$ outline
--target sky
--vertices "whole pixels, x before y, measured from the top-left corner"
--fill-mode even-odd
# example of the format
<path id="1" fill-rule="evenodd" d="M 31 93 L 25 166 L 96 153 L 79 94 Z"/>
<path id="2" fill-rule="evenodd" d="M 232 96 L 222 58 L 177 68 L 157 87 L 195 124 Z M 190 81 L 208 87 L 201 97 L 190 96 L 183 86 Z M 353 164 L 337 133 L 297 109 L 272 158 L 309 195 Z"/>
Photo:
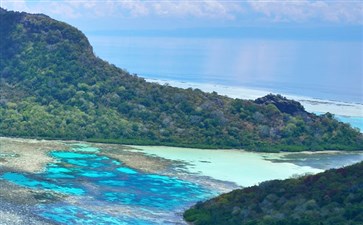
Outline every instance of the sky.
<path id="1" fill-rule="evenodd" d="M 322 1 L 300 0 L 282 1 L 230 0 L 181 0 L 177 1 L 165 0 L 129 0 L 81 1 L 61 0 L 55 1 L 33 0 L 0 0 L 1 7 L 10 10 L 47 14 L 53 18 L 66 22 L 76 27 L 86 34 L 94 48 L 95 54 L 113 64 L 144 77 L 243 86 L 254 86 L 264 88 L 276 89 L 293 94 L 307 95 L 311 97 L 324 98 L 363 103 L 363 1 L 346 0 L 342 1 Z"/>

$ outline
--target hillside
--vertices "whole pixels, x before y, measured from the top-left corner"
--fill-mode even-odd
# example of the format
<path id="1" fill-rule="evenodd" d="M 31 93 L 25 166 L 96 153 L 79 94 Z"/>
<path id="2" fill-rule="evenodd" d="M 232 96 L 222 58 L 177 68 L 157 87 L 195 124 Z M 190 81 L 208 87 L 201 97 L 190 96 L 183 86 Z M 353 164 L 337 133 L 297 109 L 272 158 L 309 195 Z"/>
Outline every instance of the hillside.
<path id="1" fill-rule="evenodd" d="M 129 73 L 96 57 L 90 44 L 84 34 L 75 28 L 44 15 L 14 12 L 0 9 L 1 58 L 0 63 L 0 135 L 5 136 L 85 140 L 107 142 L 141 144 L 157 144 L 213 148 L 241 148 L 262 151 L 293 150 L 316 150 L 331 149 L 350 150 L 363 149 L 363 135 L 348 125 L 337 121 L 331 114 L 319 116 L 306 112 L 300 103 L 278 96 L 270 95 L 255 101 L 233 99 L 213 93 L 205 93 L 197 89 L 183 89 L 148 82 L 134 74 Z"/>
<path id="2" fill-rule="evenodd" d="M 293 225 L 334 225 L 338 224 L 351 225 L 363 224 L 363 162 L 357 164 L 344 168 L 328 170 L 320 174 L 302 177 L 298 179 L 291 179 L 280 181 L 277 180 L 264 182 L 258 186 L 233 191 L 202 203 L 198 204 L 184 213 L 184 218 L 188 221 L 196 225 Z"/>

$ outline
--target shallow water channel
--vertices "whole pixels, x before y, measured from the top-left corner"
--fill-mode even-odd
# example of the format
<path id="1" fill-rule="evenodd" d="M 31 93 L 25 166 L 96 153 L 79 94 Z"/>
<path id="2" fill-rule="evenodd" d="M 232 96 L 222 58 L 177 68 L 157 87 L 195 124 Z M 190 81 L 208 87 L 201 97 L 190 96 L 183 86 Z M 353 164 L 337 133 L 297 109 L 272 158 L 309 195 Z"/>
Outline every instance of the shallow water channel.
<path id="1" fill-rule="evenodd" d="M 49 154 L 56 159 L 56 163 L 48 164 L 44 172 L 36 174 L 29 174 L 13 172 L 3 173 L 2 178 L 21 186 L 33 189 L 49 190 L 50 193 L 62 194 L 66 196 L 63 201 L 40 203 L 34 209 L 34 213 L 52 221 L 62 224 L 146 224 L 175 223 L 181 218 L 173 213 L 199 200 L 203 200 L 212 196 L 212 192 L 196 184 L 171 177 L 155 174 L 148 174 L 126 167 L 120 162 L 96 153 L 98 149 L 85 146 L 77 146 L 73 152 L 59 151 L 54 151 Z"/>
<path id="2" fill-rule="evenodd" d="M 67 151 L 54 150 L 49 153 L 55 160 L 47 165 L 42 173 L 25 173 L 13 171 L 8 171 L 0 175 L 0 179 L 4 180 L 33 191 L 39 190 L 43 191 L 37 204 L 29 206 L 32 213 L 51 223 L 58 224 L 167 224 L 183 224 L 182 215 L 183 210 L 196 202 L 210 198 L 220 194 L 217 187 L 221 182 L 227 182 L 242 186 L 252 185 L 270 179 L 283 179 L 296 174 L 311 173 L 317 173 L 325 169 L 354 163 L 363 160 L 363 153 L 323 153 L 319 154 L 301 153 L 280 153 L 276 154 L 254 153 L 236 150 L 208 150 L 175 148 L 156 146 L 134 146 L 133 151 L 152 157 L 162 158 L 184 164 L 182 173 L 194 176 L 195 180 L 209 180 L 209 184 L 204 186 L 202 182 L 193 182 L 193 179 L 183 179 L 187 176 L 176 176 L 148 173 L 128 167 L 122 162 L 103 155 L 101 149 L 84 144 L 72 144 L 71 150 Z M 211 181 L 215 181 L 214 185 L 209 185 Z"/>

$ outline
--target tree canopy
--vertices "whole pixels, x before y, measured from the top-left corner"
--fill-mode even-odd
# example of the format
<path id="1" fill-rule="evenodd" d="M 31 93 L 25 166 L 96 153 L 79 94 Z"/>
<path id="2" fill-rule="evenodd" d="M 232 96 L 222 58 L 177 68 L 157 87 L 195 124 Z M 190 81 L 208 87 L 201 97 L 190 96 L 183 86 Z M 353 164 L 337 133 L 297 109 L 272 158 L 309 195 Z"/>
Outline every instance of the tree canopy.
<path id="1" fill-rule="evenodd" d="M 184 213 L 184 218 L 188 221 L 196 225 L 309 225 L 330 225 L 341 224 L 350 225 L 363 224 L 363 162 L 347 167 L 338 169 L 334 169 L 315 175 L 306 176 L 296 179 L 266 181 L 257 186 L 250 187 L 221 195 L 215 198 L 202 203 L 199 203 Z"/>
<path id="2" fill-rule="evenodd" d="M 143 79 L 96 57 L 91 46 L 84 34 L 74 27 L 41 14 L 31 14 L 8 11 L 1 9 L 0 14 L 0 60 L 0 135 L 24 137 L 71 139 L 120 143 L 145 144 L 155 144 L 212 148 L 240 148 L 259 151 L 273 151 L 284 150 L 289 151 L 333 149 L 346 150 L 363 149 L 363 137 L 361 133 L 347 124 L 339 122 L 330 114 L 319 116 L 306 112 L 300 103 L 286 99 L 281 96 L 272 96 L 254 101 L 228 98 L 215 93 L 206 93 L 196 89 L 183 89 L 147 82 Z"/>

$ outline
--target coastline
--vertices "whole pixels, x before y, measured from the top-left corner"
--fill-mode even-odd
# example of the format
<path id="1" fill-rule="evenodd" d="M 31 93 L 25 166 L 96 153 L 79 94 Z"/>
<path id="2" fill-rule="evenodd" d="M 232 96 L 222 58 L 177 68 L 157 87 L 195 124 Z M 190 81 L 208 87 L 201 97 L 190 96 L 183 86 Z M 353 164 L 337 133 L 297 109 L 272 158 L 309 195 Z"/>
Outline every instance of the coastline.
<path id="1" fill-rule="evenodd" d="M 335 150 L 313 151 L 287 152 L 261 152 L 249 151 L 241 149 L 207 149 L 154 145 L 127 145 L 104 143 L 92 143 L 88 142 L 71 140 L 67 141 L 51 140 L 38 140 L 32 139 L 0 137 L 0 173 L 11 171 L 30 173 L 39 173 L 43 172 L 47 165 L 52 163 L 55 159 L 50 156 L 50 151 L 80 151 L 73 148 L 75 144 L 90 145 L 91 149 L 95 149 L 94 154 L 108 157 L 123 163 L 125 166 L 144 173 L 172 176 L 209 186 L 215 186 L 215 182 L 220 183 L 218 190 L 221 192 L 240 186 L 246 186 L 253 185 L 262 181 L 256 181 L 249 183 L 237 182 L 239 175 L 238 171 L 228 179 L 224 179 L 224 175 L 220 173 L 226 169 L 222 168 L 231 168 L 230 162 L 235 162 L 236 165 L 231 167 L 238 167 L 238 160 L 243 161 L 247 158 L 253 158 L 257 164 L 262 160 L 269 161 L 266 166 L 273 166 L 268 163 L 278 162 L 290 169 L 295 170 L 297 174 L 302 171 L 309 172 L 319 172 L 316 168 L 304 167 L 299 166 L 284 158 L 297 155 L 301 157 L 310 155 L 318 157 L 322 155 L 358 155 L 363 154 L 363 150 L 357 151 L 343 151 Z M 280 178 L 285 178 L 294 174 L 288 174 L 282 173 Z M 219 164 L 219 169 L 209 166 Z M 247 160 L 245 164 L 251 164 Z"/>
<path id="2" fill-rule="evenodd" d="M 15 172 L 33 174 L 43 173 L 48 164 L 55 162 L 54 158 L 50 156 L 50 152 L 55 151 L 79 151 L 73 149 L 74 144 L 90 145 L 94 149 L 101 149 L 93 153 L 101 156 L 105 156 L 120 162 L 127 167 L 143 173 L 163 175 L 177 178 L 213 188 L 221 193 L 230 191 L 238 187 L 237 185 L 232 182 L 215 180 L 209 177 L 205 177 L 195 176 L 186 171 L 184 163 L 180 161 L 170 160 L 160 157 L 149 156 L 141 152 L 133 151 L 133 147 L 121 144 L 97 143 L 73 140 L 45 140 L 4 137 L 0 137 L 0 175 L 9 172 Z M 0 179 L 2 183 L 8 183 Z"/>
<path id="3" fill-rule="evenodd" d="M 30 173 L 39 173 L 43 171 L 47 164 L 54 162 L 54 159 L 49 154 L 50 152 L 55 150 L 60 151 L 72 151 L 72 147 L 71 143 L 88 143 L 86 141 L 68 140 L 51 140 L 24 138 L 0 137 L 0 173 L 6 171 L 16 171 Z M 171 164 L 165 161 L 167 160 L 162 161 L 147 157 L 137 153 L 130 154 L 129 149 L 123 145 L 119 144 L 89 143 L 90 144 L 95 147 L 103 148 L 101 152 L 97 153 L 123 162 L 126 165 L 144 172 L 155 173 L 163 170 Z"/>
<path id="4" fill-rule="evenodd" d="M 224 161 L 234 160 L 234 157 L 239 157 L 241 161 L 245 156 L 255 158 L 267 160 L 281 160 L 281 157 L 297 154 L 308 155 L 315 155 L 324 154 L 329 155 L 348 154 L 361 154 L 363 151 L 339 151 L 335 150 L 317 151 L 285 152 L 272 153 L 266 152 L 257 152 L 240 149 L 206 149 L 169 146 L 151 145 L 127 145 L 104 143 L 93 143 L 81 141 L 70 140 L 66 141 L 52 140 L 41 140 L 18 138 L 0 137 L 0 172 L 15 171 L 29 173 L 38 173 L 43 172 L 47 165 L 54 162 L 54 158 L 51 157 L 49 153 L 54 150 L 61 151 L 72 151 L 73 144 L 80 143 L 92 146 L 93 149 L 102 149 L 94 154 L 111 158 L 121 162 L 128 167 L 144 173 L 155 174 L 159 174 L 169 176 L 175 176 L 185 180 L 194 181 L 209 186 L 215 186 L 215 183 L 221 181 L 219 190 L 223 192 L 239 186 L 246 186 L 246 183 L 233 184 L 236 178 L 224 179 L 222 175 L 215 176 L 211 173 L 195 175 L 198 171 L 191 167 L 199 166 L 203 171 L 207 169 L 212 160 L 205 159 L 195 160 L 193 155 L 214 155 L 220 155 L 217 159 L 225 155 L 234 155 Z M 152 151 L 148 152 L 144 152 L 145 149 L 157 149 L 170 155 L 170 158 L 162 154 L 152 154 Z M 191 156 L 190 161 L 183 156 L 171 156 L 177 151 Z M 305 171 L 316 172 L 312 167 Z M 206 178 L 200 179 L 201 175 Z M 223 165 L 229 168 L 229 165 Z M 194 152 L 196 154 L 188 154 Z M 286 175 L 281 176 L 286 178 Z"/>
<path id="5" fill-rule="evenodd" d="M 294 100 L 298 101 L 305 107 L 306 111 L 313 113 L 318 112 L 324 113 L 329 112 L 336 115 L 352 117 L 363 117 L 363 103 L 353 103 L 341 101 L 328 100 L 309 97 L 307 96 L 299 96 L 286 93 L 279 93 L 275 91 L 266 90 L 262 89 L 245 87 L 235 86 L 229 86 L 217 84 L 202 83 L 192 82 L 186 82 L 171 80 L 158 79 L 154 79 L 146 78 L 145 81 L 157 83 L 163 85 L 167 84 L 171 86 L 185 89 L 190 88 L 199 89 L 206 92 L 212 92 L 214 91 L 221 95 L 224 95 L 233 98 L 238 98 L 248 100 L 254 100 L 257 98 L 262 97 L 270 93 L 275 94 L 281 94 L 286 97 Z"/>
<path id="6" fill-rule="evenodd" d="M 182 165 L 175 161 L 147 156 L 142 153 L 130 152 L 132 150 L 129 146 L 94 143 L 90 144 L 85 142 L 67 141 L 51 141 L 17 138 L 8 138 L 0 137 L 0 159 L 5 159 L 0 161 L 0 196 L 1 204 L 0 215 L 3 221 L 13 221 L 9 224 L 53 224 L 50 220 L 49 223 L 42 218 L 38 218 L 30 209 L 35 207 L 38 204 L 57 202 L 67 202 L 74 203 L 71 196 L 66 195 L 52 191 L 46 188 L 28 188 L 14 184 L 14 183 L 2 177 L 3 174 L 12 173 L 20 173 L 30 177 L 35 176 L 44 172 L 48 164 L 52 165 L 55 159 L 51 157 L 50 151 L 75 151 L 82 154 L 82 148 L 87 148 L 83 151 L 87 154 L 92 154 L 109 157 L 110 159 L 119 161 L 121 165 L 131 168 L 147 176 L 154 176 L 159 179 L 166 175 L 172 179 L 179 179 L 206 187 L 219 193 L 228 192 L 238 187 L 226 182 L 214 180 L 207 177 L 194 176 L 181 169 Z M 163 215 L 166 217 L 176 217 L 181 219 L 181 215 L 182 211 L 178 211 L 178 215 Z M 119 209 L 122 206 L 114 208 Z M 81 146 L 80 150 L 77 146 Z M 44 178 L 46 183 L 47 178 Z"/>
<path id="7" fill-rule="evenodd" d="M 306 152 L 289 152 L 269 153 L 253 152 L 235 149 L 231 150 L 217 150 L 199 149 L 153 146 L 132 146 L 132 152 L 142 152 L 146 155 L 157 158 L 163 158 L 168 160 L 184 162 L 185 168 L 189 173 L 197 174 L 219 180 L 233 182 L 242 187 L 255 185 L 266 180 L 275 179 L 285 179 L 297 174 L 314 173 L 320 172 L 326 169 L 325 167 L 333 168 L 347 165 L 363 159 L 363 151 L 355 152 L 326 151 Z M 322 166 L 327 158 L 337 165 Z M 313 164 L 322 159 L 321 163 Z M 306 159 L 306 162 L 299 160 Z"/>
<path id="8" fill-rule="evenodd" d="M 220 150 L 183 148 L 159 146 L 134 146 L 115 144 L 91 143 L 80 141 L 39 140 L 18 138 L 8 138 L 0 137 L 0 153 L 12 153 L 12 157 L 5 157 L 6 162 L 0 160 L 0 175 L 7 172 L 24 173 L 30 177 L 43 172 L 47 164 L 52 164 L 55 159 L 51 157 L 50 151 L 74 151 L 78 153 L 92 154 L 118 161 L 122 167 L 130 168 L 138 174 L 154 177 L 161 179 L 166 176 L 172 179 L 178 179 L 198 185 L 207 189 L 215 195 L 228 192 L 232 190 L 257 184 L 267 180 L 276 179 L 283 179 L 310 173 L 316 173 L 322 170 L 304 164 L 298 165 L 284 159 L 284 155 L 305 154 L 312 155 L 322 153 L 329 155 L 337 155 L 337 160 L 343 153 L 339 151 L 326 151 L 290 153 L 286 152 L 272 153 L 253 152 L 235 149 L 231 150 L 219 149 Z M 31 213 L 26 213 L 29 209 L 37 204 L 63 202 L 77 205 L 78 200 L 70 195 L 54 192 L 44 188 L 31 189 L 14 184 L 0 176 L 0 199 L 2 203 L 0 211 L 0 215 L 4 217 L 6 221 L 14 219 L 21 222 L 9 224 L 49 224 L 53 224 L 49 220 L 44 221 Z M 95 207 L 91 208 L 113 214 L 108 209 Z M 163 216 L 180 218 L 179 211 L 174 215 L 166 214 Z M 126 205 L 114 208 L 118 210 L 133 208 Z M 363 151 L 359 156 L 363 158 Z M 34 222 L 23 222 L 25 221 L 36 221 Z M 146 149 L 156 150 L 156 152 Z M 352 154 L 347 151 L 347 155 Z M 281 160 L 275 162 L 272 160 Z"/>

